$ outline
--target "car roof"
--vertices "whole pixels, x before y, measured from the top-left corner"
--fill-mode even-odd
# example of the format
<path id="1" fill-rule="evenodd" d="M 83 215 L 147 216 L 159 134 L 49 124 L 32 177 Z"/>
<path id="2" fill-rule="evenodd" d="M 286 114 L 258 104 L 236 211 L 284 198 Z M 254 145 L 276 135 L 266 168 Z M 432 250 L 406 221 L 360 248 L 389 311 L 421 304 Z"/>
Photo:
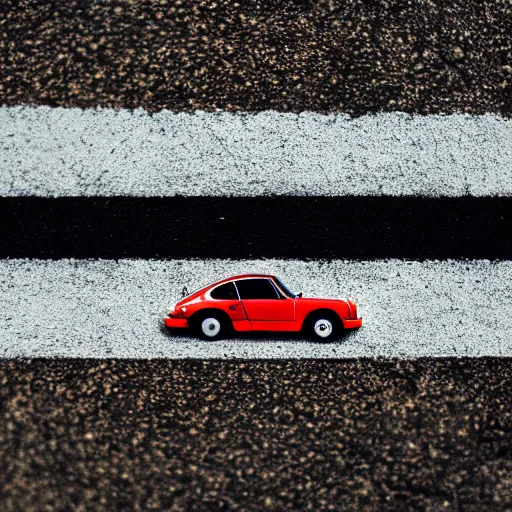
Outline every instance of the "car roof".
<path id="1" fill-rule="evenodd" d="M 231 281 L 240 279 L 251 278 L 272 278 L 275 276 L 268 274 L 260 274 L 255 273 L 251 274 L 242 274 L 229 277 L 223 279 L 209 285 L 209 287 L 212 286 Z"/>
<path id="2" fill-rule="evenodd" d="M 274 278 L 276 277 L 268 274 L 242 274 L 229 277 L 220 280 L 200 288 L 187 295 L 187 296 L 182 298 L 178 304 L 184 301 L 191 299 L 207 292 L 213 288 L 218 286 L 224 283 L 230 282 L 238 279 L 251 278 Z"/>

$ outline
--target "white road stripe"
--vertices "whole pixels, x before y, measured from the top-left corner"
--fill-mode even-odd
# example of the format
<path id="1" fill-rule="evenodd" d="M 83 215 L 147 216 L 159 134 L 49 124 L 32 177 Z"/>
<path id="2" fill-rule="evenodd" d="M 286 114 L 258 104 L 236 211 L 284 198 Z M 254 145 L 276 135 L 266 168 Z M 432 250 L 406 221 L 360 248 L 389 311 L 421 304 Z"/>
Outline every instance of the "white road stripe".
<path id="1" fill-rule="evenodd" d="M 461 196 L 512 195 L 512 121 L 493 115 L 412 116 L 400 113 L 369 115 L 354 120 L 344 115 L 294 114 L 267 112 L 255 114 L 201 113 L 192 114 L 163 112 L 151 115 L 143 111 L 88 110 L 41 107 L 1 107 L 0 112 L 0 196 L 95 196 L 126 195 L 131 196 L 222 195 L 253 196 L 267 194 L 314 195 L 398 195 Z"/>
<path id="2" fill-rule="evenodd" d="M 157 261 L 61 260 L 57 261 L 1 260 L 0 265 L 0 357 L 193 358 L 309 358 L 392 357 L 407 358 L 449 356 L 512 356 L 512 262 L 464 261 L 405 262 L 396 260 L 364 262 L 344 261 L 314 262 L 274 260 L 244 261 Z M 362 329 L 333 344 L 316 344 L 299 338 L 258 336 L 215 342 L 203 342 L 186 336 L 173 338 L 161 330 L 162 317 L 183 286 L 195 288 L 224 276 L 247 271 L 259 271 L 279 274 L 293 289 L 302 291 L 309 296 L 352 296 L 358 301 L 365 323 Z"/>

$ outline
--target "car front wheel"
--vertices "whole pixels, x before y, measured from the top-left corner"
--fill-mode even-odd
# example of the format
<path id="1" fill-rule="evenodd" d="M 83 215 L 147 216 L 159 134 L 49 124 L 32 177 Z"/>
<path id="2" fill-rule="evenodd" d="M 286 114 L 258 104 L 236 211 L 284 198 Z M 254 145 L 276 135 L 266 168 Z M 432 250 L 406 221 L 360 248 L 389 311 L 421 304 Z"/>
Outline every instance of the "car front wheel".
<path id="1" fill-rule="evenodd" d="M 339 332 L 339 323 L 334 315 L 326 314 L 317 314 L 310 319 L 307 331 L 313 338 L 319 341 L 331 341 Z"/>

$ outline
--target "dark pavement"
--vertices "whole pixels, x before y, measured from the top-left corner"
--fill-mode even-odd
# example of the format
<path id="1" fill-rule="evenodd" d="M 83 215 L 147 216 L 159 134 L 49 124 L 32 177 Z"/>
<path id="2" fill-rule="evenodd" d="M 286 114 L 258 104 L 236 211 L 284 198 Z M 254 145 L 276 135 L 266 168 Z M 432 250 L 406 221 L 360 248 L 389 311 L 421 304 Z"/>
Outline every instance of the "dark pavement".
<path id="1" fill-rule="evenodd" d="M 0 97 L 5 104 L 39 104 L 82 107 L 103 106 L 150 109 L 254 111 L 258 110 L 340 112 L 357 115 L 379 110 L 424 113 L 470 112 L 480 114 L 494 112 L 509 116 L 512 110 L 512 3 L 504 1 L 451 1 L 355 0 L 240 1 L 122 0 L 107 2 L 97 0 L 5 0 L 0 7 Z"/>
<path id="2" fill-rule="evenodd" d="M 415 361 L 294 361 L 250 362 L 42 360 L 0 362 L 1 399 L 0 442 L 0 504 L 2 510 L 316 510 L 508 510 L 512 507 L 511 408 L 511 367 L 509 359 L 419 360 Z"/>

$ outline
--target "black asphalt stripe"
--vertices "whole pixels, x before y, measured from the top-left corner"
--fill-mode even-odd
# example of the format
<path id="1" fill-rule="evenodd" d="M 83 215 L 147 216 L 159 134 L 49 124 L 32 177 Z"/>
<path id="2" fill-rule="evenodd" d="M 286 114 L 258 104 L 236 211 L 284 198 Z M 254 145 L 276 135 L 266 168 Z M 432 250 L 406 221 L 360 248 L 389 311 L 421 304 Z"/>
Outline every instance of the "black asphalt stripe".
<path id="1" fill-rule="evenodd" d="M 391 258 L 427 259 L 464 258 L 510 259 L 512 255 L 512 198 L 492 198 L 336 197 L 332 198 L 279 196 L 248 198 L 198 197 L 150 198 L 1 198 L 0 203 L 2 215 L 0 257 L 59 258 L 256 258 L 263 257 L 308 258 L 351 258 L 358 259 Z"/>
<path id="2" fill-rule="evenodd" d="M 509 115 L 512 110 L 512 39 L 510 35 L 512 8 L 509 1 L 473 2 L 462 0 L 431 2 L 322 0 L 318 1 L 232 0 L 209 1 L 151 0 L 104 2 L 93 0 L 30 0 L 3 0 L 2 9 L 4 21 L 0 35 L 0 93 L 3 104 L 37 104 L 86 107 L 105 106 L 146 109 L 255 111 L 272 109 L 282 111 L 339 111 L 357 115 L 378 110 L 397 110 L 416 113 L 493 112 Z"/>

